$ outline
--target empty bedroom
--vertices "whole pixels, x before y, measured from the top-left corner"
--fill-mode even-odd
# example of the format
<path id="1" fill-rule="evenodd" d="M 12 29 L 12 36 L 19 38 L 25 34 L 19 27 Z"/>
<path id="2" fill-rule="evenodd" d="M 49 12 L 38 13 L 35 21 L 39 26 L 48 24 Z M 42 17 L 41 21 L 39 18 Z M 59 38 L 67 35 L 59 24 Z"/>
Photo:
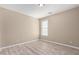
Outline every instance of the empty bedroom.
<path id="1" fill-rule="evenodd" d="M 78 55 L 79 53 L 79 5 L 77 4 L 0 4 L 0 55 Z"/>

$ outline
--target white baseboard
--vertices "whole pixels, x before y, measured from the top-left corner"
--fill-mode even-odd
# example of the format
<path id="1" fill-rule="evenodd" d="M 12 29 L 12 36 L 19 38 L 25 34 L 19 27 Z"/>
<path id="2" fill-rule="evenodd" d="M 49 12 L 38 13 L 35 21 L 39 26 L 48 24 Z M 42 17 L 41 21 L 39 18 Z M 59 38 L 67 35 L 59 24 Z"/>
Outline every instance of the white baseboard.
<path id="1" fill-rule="evenodd" d="M 0 52 L 2 49 L 13 47 L 19 45 L 31 43 L 39 40 L 37 39 L 36 39 L 26 42 L 15 44 L 9 46 L 3 47 L 0 48 Z"/>
<path id="2" fill-rule="evenodd" d="M 70 45 L 57 42 L 45 40 L 41 40 L 44 41 L 57 44 L 60 45 L 72 48 L 77 49 L 79 50 L 79 47 L 74 46 Z"/>

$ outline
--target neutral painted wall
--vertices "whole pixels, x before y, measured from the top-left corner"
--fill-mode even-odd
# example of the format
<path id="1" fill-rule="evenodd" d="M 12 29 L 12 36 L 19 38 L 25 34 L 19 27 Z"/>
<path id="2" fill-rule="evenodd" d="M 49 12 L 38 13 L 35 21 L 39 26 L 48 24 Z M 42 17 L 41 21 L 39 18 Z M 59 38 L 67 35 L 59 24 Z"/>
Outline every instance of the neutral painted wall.
<path id="1" fill-rule="evenodd" d="M 2 23 L 2 27 L 1 29 L 0 27 L 0 35 L 1 33 L 0 39 L 2 43 L 1 46 L 4 47 L 2 46 L 7 46 L 20 43 L 26 42 L 37 39 L 39 34 L 39 26 L 38 28 L 39 23 L 38 20 L 32 17 L 21 14 L 17 12 L 12 11 L 2 8 L 0 8 L 0 19 L 2 22 L 0 24 Z M 2 29 L 2 31 L 1 30 Z"/>
<path id="2" fill-rule="evenodd" d="M 40 19 L 40 23 L 43 19 L 48 19 L 48 22 L 49 24 L 48 24 L 48 37 L 45 40 L 53 41 L 52 42 L 55 41 L 55 42 L 64 43 L 65 44 L 76 46 L 79 47 L 79 7 L 63 12 Z M 40 36 L 40 38 L 43 38 L 43 36 Z M 43 40 L 44 40 L 44 39 Z"/>
<path id="3" fill-rule="evenodd" d="M 2 21 L 1 12 L 0 15 L 0 48 L 1 46 L 1 42 L 2 44 L 1 40 L 2 36 L 1 38 L 2 34 L 1 36 L 2 30 Z"/>

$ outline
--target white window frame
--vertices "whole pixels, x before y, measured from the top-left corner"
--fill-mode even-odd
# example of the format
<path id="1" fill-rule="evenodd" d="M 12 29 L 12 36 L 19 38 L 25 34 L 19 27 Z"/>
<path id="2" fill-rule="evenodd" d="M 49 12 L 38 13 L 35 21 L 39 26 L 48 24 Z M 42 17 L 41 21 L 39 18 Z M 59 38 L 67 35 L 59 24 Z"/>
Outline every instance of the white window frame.
<path id="1" fill-rule="evenodd" d="M 41 35 L 44 36 L 48 36 L 48 20 L 46 19 L 44 20 L 42 20 L 41 23 Z"/>

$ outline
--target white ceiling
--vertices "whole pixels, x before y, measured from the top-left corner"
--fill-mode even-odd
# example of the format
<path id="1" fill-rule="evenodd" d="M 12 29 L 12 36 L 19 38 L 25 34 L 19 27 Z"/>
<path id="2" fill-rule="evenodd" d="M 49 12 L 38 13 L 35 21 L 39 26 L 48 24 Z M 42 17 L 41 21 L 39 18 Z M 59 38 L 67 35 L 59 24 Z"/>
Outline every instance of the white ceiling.
<path id="1" fill-rule="evenodd" d="M 39 5 L 33 4 L 2 4 L 4 5 L 0 5 L 1 7 L 9 9 L 15 11 L 25 14 L 29 16 L 35 17 L 36 18 L 40 18 L 44 17 L 55 14 L 60 12 L 65 11 L 69 9 L 71 9 L 79 6 L 79 5 L 75 4 L 45 4 L 45 6 L 41 7 L 37 6 Z M 48 13 L 52 12 L 51 13 L 51 14 Z"/>

